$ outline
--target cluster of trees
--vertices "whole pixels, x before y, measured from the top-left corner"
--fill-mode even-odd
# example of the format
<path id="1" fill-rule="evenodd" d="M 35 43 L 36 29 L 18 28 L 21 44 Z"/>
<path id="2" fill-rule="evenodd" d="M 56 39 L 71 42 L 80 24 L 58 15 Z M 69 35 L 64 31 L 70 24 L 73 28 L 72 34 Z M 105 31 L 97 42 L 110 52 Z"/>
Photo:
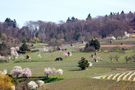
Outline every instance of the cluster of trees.
<path id="1" fill-rule="evenodd" d="M 95 38 L 91 39 L 85 46 L 85 47 L 83 51 L 87 52 L 96 51 L 97 49 L 97 52 L 100 48 L 100 42 Z"/>
<path id="2" fill-rule="evenodd" d="M 125 31 L 130 32 L 134 32 L 135 26 L 135 13 L 130 12 L 126 14 L 125 14 L 123 10 L 121 13 L 110 13 L 110 15 L 100 16 L 101 17 L 92 18 L 90 14 L 89 13 L 85 20 L 80 20 L 74 17 L 68 18 L 66 22 L 63 22 L 59 24 L 54 23 L 50 22 L 45 22 L 41 21 L 33 22 L 32 21 L 27 24 L 26 26 L 28 30 L 26 31 L 32 31 L 33 36 L 34 36 L 40 40 L 42 42 L 50 42 L 51 44 L 65 42 L 83 41 L 84 40 L 88 41 L 89 40 L 93 37 L 104 38 L 110 35 L 112 35 L 116 37 L 120 37 L 123 36 Z M 32 36 L 31 38 L 33 38 Z"/>
<path id="3" fill-rule="evenodd" d="M 121 13 L 112 13 L 112 12 L 108 15 L 96 17 L 97 18 L 92 18 L 90 14 L 89 13 L 85 20 L 80 20 L 74 17 L 68 18 L 66 22 L 62 22 L 58 24 L 51 22 L 35 21 L 37 22 L 31 21 L 29 21 L 26 25 L 21 28 L 18 28 L 17 25 L 16 20 L 12 20 L 9 18 L 6 19 L 5 22 L 0 22 L 0 41 L 5 41 L 11 44 L 11 41 L 13 45 L 16 44 L 17 44 L 22 41 L 25 40 L 28 42 L 47 42 L 52 45 L 59 45 L 60 43 L 67 42 L 83 41 L 83 40 L 87 41 L 91 39 L 93 37 L 104 38 L 110 35 L 112 35 L 116 37 L 120 37 L 123 36 L 125 31 L 130 32 L 134 32 L 135 30 L 135 13 L 132 12 L 126 13 L 125 14 L 123 10 Z"/>

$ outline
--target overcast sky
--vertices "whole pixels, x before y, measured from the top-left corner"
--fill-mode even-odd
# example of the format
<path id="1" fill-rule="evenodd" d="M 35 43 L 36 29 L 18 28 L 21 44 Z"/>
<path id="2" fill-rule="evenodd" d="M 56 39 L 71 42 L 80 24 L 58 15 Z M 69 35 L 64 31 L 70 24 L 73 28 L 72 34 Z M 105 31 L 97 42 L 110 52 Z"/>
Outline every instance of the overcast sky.
<path id="1" fill-rule="evenodd" d="M 91 13 L 91 16 L 94 17 L 108 14 L 111 12 L 120 12 L 123 10 L 126 12 L 132 11 L 133 13 L 135 10 L 135 0 L 0 0 L 0 20 L 2 23 L 5 19 L 5 18 L 9 17 L 12 19 L 16 19 L 16 20 L 20 27 L 21 26 L 27 21 L 31 20 L 33 21 L 40 20 L 45 21 L 60 22 L 58 21 L 63 20 L 65 21 L 68 17 L 72 17 L 73 16 L 80 19 L 84 19 L 87 17 L 88 13 Z"/>

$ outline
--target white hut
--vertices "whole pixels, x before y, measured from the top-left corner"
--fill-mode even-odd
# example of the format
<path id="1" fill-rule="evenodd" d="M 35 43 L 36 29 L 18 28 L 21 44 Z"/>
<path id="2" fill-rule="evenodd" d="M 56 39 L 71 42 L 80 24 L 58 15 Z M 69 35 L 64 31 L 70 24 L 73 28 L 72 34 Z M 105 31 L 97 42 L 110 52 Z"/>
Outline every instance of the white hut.
<path id="1" fill-rule="evenodd" d="M 129 38 L 130 36 L 130 34 L 126 32 L 124 32 L 125 36 L 125 38 Z"/>

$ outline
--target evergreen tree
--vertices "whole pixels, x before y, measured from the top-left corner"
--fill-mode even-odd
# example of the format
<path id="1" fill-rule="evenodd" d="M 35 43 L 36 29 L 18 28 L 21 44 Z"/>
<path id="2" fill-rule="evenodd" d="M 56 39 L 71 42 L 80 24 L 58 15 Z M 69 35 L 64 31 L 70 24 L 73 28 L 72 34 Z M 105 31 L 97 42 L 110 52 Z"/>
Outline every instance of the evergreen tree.
<path id="1" fill-rule="evenodd" d="M 121 14 L 124 14 L 124 11 L 122 11 Z"/>
<path id="2" fill-rule="evenodd" d="M 87 20 L 91 20 L 92 19 L 91 14 L 88 14 L 87 18 L 85 19 Z"/>
<path id="3" fill-rule="evenodd" d="M 73 22 L 76 20 L 74 16 L 71 18 L 72 23 Z"/>
<path id="4" fill-rule="evenodd" d="M 114 15 L 112 14 L 114 13 L 110 12 L 110 16 Z"/>
<path id="5" fill-rule="evenodd" d="M 7 25 L 12 27 L 15 28 L 17 27 L 17 24 L 15 19 L 13 20 L 9 19 L 11 18 L 7 18 L 6 17 L 5 22 Z"/>
<path id="6" fill-rule="evenodd" d="M 67 22 L 66 20 L 67 23 L 72 21 L 71 20 L 68 16 Z"/>
<path id="7" fill-rule="evenodd" d="M 26 53 L 27 51 L 31 51 L 30 50 L 27 44 L 26 43 L 25 41 L 20 48 L 19 51 L 23 53 Z"/>
<path id="8" fill-rule="evenodd" d="M 81 70 L 84 70 L 89 67 L 89 63 L 88 60 L 86 60 L 83 56 L 80 61 L 78 63 L 79 65 L 77 66 L 81 68 Z"/>

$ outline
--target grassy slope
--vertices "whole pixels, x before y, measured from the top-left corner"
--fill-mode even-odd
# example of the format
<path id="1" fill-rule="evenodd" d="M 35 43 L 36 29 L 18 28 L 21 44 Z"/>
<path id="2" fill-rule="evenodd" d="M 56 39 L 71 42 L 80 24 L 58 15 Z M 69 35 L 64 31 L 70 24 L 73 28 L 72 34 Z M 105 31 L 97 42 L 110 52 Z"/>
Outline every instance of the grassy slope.
<path id="1" fill-rule="evenodd" d="M 45 67 L 49 67 L 62 68 L 64 71 L 64 75 L 62 76 L 57 76 L 64 78 L 64 80 L 50 84 L 48 86 L 49 90 L 109 90 L 109 89 L 110 88 L 115 87 L 120 84 L 120 88 L 121 89 L 118 89 L 119 87 L 116 89 L 110 89 L 110 90 L 135 90 L 135 89 L 129 89 L 124 89 L 121 85 L 125 85 L 125 86 L 129 85 L 129 87 L 127 88 L 130 88 L 130 84 L 132 88 L 132 85 L 134 85 L 134 83 L 128 82 L 122 82 L 120 83 L 112 81 L 96 80 L 91 79 L 90 77 L 92 76 L 106 74 L 106 73 L 119 72 L 119 71 L 114 68 L 127 68 L 125 69 L 133 68 L 135 67 L 135 63 L 133 62 L 128 62 L 130 63 L 126 64 L 124 58 L 127 54 L 128 55 L 134 54 L 135 51 L 129 50 L 124 53 L 118 52 L 100 52 L 96 54 L 103 59 L 100 61 L 97 63 L 96 63 L 92 61 L 94 63 L 92 68 L 88 68 L 88 70 L 83 71 L 79 71 L 79 69 L 77 66 L 77 62 L 81 59 L 79 58 L 83 56 L 89 60 L 91 60 L 90 55 L 92 54 L 90 53 L 84 53 L 76 51 L 77 50 L 79 46 L 77 45 L 74 47 L 69 47 L 68 45 L 68 49 L 73 52 L 73 56 L 71 57 L 66 57 L 66 58 L 63 56 L 63 52 L 42 53 L 41 52 L 42 58 L 38 58 L 40 57 L 36 56 L 40 53 L 28 53 L 28 55 L 30 55 L 32 59 L 32 62 L 26 62 L 26 60 L 22 59 L 25 55 L 20 57 L 14 61 L 12 61 L 8 63 L 0 63 L 0 70 L 6 69 L 9 71 L 11 70 L 13 66 L 18 65 L 24 67 L 28 67 L 32 69 L 33 76 L 44 76 L 43 72 Z M 120 55 L 120 59 L 119 62 L 113 61 L 112 63 L 109 59 L 110 54 L 111 55 Z M 62 56 L 64 59 L 64 61 L 60 62 L 55 62 L 54 59 L 59 56 Z M 107 88 L 104 87 L 108 86 L 107 87 Z M 118 44 L 118 41 L 117 42 Z M 124 83 L 126 84 L 123 84 Z"/>
<path id="2" fill-rule="evenodd" d="M 65 80 L 53 83 L 46 85 L 46 90 L 130 90 L 135 90 L 135 83 L 133 82 L 120 82 L 105 80 L 101 80 L 89 79 L 85 78 L 87 79 L 75 79 Z M 40 88 L 39 90 L 45 90 L 45 89 Z"/>

